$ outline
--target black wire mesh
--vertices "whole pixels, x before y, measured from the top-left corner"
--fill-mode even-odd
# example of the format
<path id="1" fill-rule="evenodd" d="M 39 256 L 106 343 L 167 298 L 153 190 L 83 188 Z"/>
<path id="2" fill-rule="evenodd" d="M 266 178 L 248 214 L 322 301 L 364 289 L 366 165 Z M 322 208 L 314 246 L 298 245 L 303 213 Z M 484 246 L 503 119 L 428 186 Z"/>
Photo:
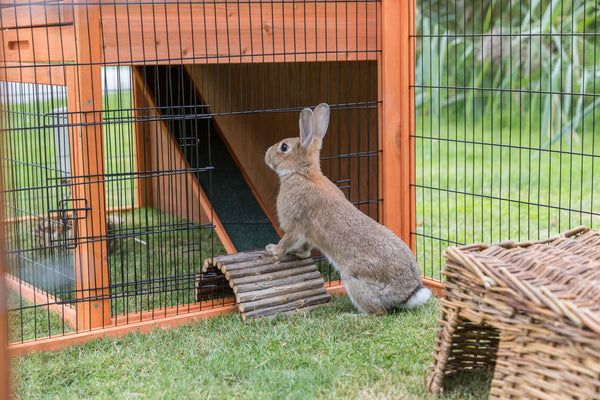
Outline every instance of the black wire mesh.
<path id="1" fill-rule="evenodd" d="M 429 0 L 417 3 L 416 64 L 416 213 L 417 226 L 415 232 L 418 259 L 427 275 L 440 279 L 441 253 L 446 246 L 476 242 L 490 243 L 511 240 L 519 241 L 549 237 L 582 224 L 597 228 L 600 222 L 600 199 L 595 192 L 594 176 L 600 165 L 600 147 L 597 139 L 600 114 L 600 76 L 599 3 L 593 0 L 447 1 Z"/>
<path id="2" fill-rule="evenodd" d="M 360 209 L 377 219 L 380 200 L 378 184 L 378 8 L 378 1 L 166 1 L 37 2 L 32 0 L 1 3 L 3 51 L 1 62 L 3 207 L 8 258 L 10 342 L 18 342 L 77 331 L 181 313 L 222 304 L 228 293 L 217 275 L 200 275 L 202 259 L 225 253 L 232 243 L 237 250 L 260 247 L 278 239 L 273 224 L 277 178 L 263 163 L 264 150 L 278 139 L 297 135 L 298 110 L 326 101 L 332 106 L 332 119 L 322 155 L 323 170 Z M 194 282 L 203 281 L 205 302 L 194 303 Z M 324 261 L 320 264 L 327 281 L 339 279 Z"/>

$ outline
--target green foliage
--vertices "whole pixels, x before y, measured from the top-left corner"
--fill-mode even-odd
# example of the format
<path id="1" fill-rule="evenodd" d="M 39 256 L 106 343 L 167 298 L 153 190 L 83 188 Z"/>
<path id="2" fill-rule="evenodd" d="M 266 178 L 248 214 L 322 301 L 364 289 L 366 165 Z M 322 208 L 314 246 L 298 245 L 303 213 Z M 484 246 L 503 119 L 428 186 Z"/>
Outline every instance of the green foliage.
<path id="1" fill-rule="evenodd" d="M 423 371 L 430 363 L 440 307 L 436 300 L 414 311 L 381 317 L 356 315 L 348 298 L 335 296 L 331 303 L 312 312 L 243 323 L 237 314 L 213 318 L 171 330 L 155 330 L 147 334 L 132 333 L 123 338 L 108 338 L 58 351 L 20 356 L 13 361 L 15 399 L 59 398 L 64 399 L 97 398 L 108 399 L 136 398 L 269 399 L 434 399 L 423 387 Z M 450 380 L 445 399 L 487 399 L 490 375 L 477 374 L 475 379 Z"/>
<path id="2" fill-rule="evenodd" d="M 456 0 L 446 1 L 433 0 L 418 3 L 416 55 L 416 99 L 417 113 L 431 116 L 441 122 L 448 119 L 463 121 L 467 124 L 476 123 L 483 118 L 507 126 L 516 121 L 529 121 L 543 139 L 541 147 L 548 148 L 561 137 L 569 143 L 578 140 L 587 123 L 600 121 L 600 100 L 597 96 L 600 86 L 600 42 L 598 38 L 600 11 L 599 3 L 582 0 L 524 0 L 520 1 L 492 0 L 475 1 Z"/>

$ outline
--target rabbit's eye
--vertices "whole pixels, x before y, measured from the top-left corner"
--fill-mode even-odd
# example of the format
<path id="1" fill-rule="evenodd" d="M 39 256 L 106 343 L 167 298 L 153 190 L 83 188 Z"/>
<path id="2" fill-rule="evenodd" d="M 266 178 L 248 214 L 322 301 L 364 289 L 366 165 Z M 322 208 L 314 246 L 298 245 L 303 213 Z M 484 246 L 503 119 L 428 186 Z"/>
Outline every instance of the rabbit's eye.
<path id="1" fill-rule="evenodd" d="M 287 152 L 289 150 L 289 146 L 285 143 L 282 143 L 280 146 L 280 150 L 283 152 Z"/>

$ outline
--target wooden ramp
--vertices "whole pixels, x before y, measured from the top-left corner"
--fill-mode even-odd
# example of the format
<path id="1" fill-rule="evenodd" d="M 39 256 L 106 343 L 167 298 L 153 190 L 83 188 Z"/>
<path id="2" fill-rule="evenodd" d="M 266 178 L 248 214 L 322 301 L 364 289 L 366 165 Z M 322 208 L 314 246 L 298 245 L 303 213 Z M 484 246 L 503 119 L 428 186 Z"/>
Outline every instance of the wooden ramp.
<path id="1" fill-rule="evenodd" d="M 301 259 L 291 256 L 287 256 L 279 258 L 266 254 L 264 249 L 209 258 L 204 261 L 202 273 L 221 273 L 227 281 L 235 296 L 238 308 L 244 320 L 309 309 L 329 301 L 330 296 L 324 287 L 324 281 L 312 259 Z M 196 280 L 196 301 L 201 301 L 203 294 L 202 280 L 200 275 Z"/>

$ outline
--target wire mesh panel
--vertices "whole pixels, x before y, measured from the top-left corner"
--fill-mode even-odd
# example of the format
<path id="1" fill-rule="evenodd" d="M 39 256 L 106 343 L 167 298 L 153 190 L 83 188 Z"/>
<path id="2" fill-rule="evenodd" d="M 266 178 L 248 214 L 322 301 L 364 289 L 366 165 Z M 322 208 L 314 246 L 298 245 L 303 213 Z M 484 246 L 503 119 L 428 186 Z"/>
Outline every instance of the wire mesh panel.
<path id="1" fill-rule="evenodd" d="M 593 0 L 491 1 L 431 1 L 418 2 L 416 45 L 416 180 L 417 226 L 415 232 L 419 263 L 428 267 L 427 274 L 439 278 L 442 250 L 449 245 L 477 242 L 493 243 L 508 240 L 534 240 L 548 237 L 582 224 L 597 228 L 600 221 L 600 199 L 595 190 L 594 176 L 600 165 L 600 144 L 597 138 L 600 114 L 600 41 L 598 2 Z"/>
<path id="2" fill-rule="evenodd" d="M 299 110 L 326 101 L 332 106 L 331 124 L 321 154 L 323 170 L 359 208 L 374 218 L 379 218 L 378 63 L 379 1 L 184 1 L 18 2 L 2 5 L 2 127 L 3 216 L 10 264 L 7 273 L 11 343 L 185 314 L 222 305 L 231 294 L 217 275 L 201 274 L 202 260 L 221 254 L 260 248 L 279 239 L 275 206 L 278 178 L 264 163 L 264 151 L 279 139 L 297 135 Z M 320 269 L 329 282 L 339 279 L 324 261 Z M 201 282 L 201 299 L 197 302 L 193 294 L 195 281 Z"/>

